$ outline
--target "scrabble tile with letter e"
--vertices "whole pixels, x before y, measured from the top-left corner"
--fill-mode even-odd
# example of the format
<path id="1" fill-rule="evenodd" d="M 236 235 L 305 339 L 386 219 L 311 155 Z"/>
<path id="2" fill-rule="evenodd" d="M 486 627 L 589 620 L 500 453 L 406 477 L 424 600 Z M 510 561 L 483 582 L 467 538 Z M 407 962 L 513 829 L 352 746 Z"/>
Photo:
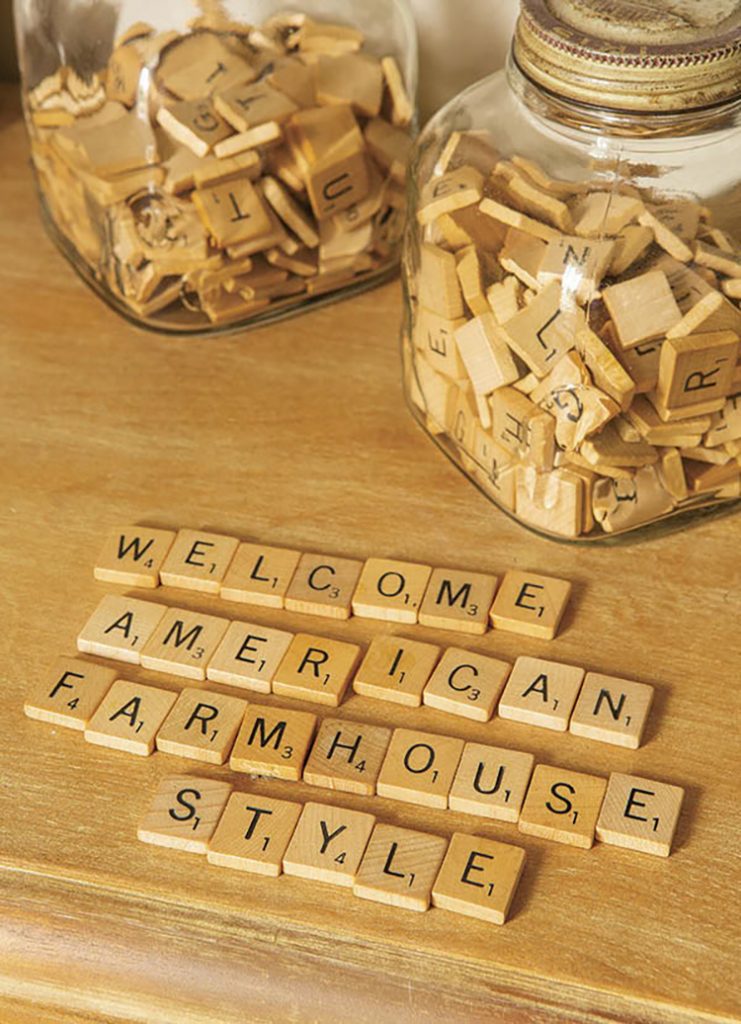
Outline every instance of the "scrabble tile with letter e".
<path id="1" fill-rule="evenodd" d="M 163 779 L 155 794 L 151 806 L 138 827 L 137 835 L 140 841 L 198 854 L 206 854 L 209 841 L 225 806 L 232 788 L 230 784 L 218 780 L 181 776 L 174 776 Z"/>
<path id="2" fill-rule="evenodd" d="M 441 868 L 432 889 L 432 902 L 433 906 L 500 925 L 504 924 L 525 863 L 525 850 L 510 844 L 464 834 L 456 833 L 452 837 Z"/>
<path id="3" fill-rule="evenodd" d="M 163 585 L 201 591 L 205 593 L 218 594 L 223 579 L 238 546 L 237 538 L 185 529 L 179 531 L 167 555 L 160 571 L 160 580 Z"/>
<path id="4" fill-rule="evenodd" d="M 336 707 L 342 702 L 353 672 L 360 656 L 360 648 L 356 645 L 306 634 L 297 634 L 292 640 L 273 678 L 272 689 L 275 694 Z"/>
<path id="5" fill-rule="evenodd" d="M 518 828 L 523 833 L 587 849 L 593 846 L 595 829 L 607 784 L 604 778 L 541 764 L 537 764 L 535 768 L 519 819 Z"/>
<path id="6" fill-rule="evenodd" d="M 207 856 L 208 862 L 218 866 L 276 877 L 281 874 L 283 856 L 293 834 L 302 810 L 300 803 L 276 799 L 253 793 L 233 792 L 230 797 L 226 807 L 209 842 Z"/>
<path id="7" fill-rule="evenodd" d="M 684 793 L 683 788 L 621 773 L 612 773 L 609 779 L 607 791 L 597 823 L 596 830 L 597 838 L 605 843 L 668 858 L 676 829 Z"/>
<path id="8" fill-rule="evenodd" d="M 273 677 L 293 637 L 293 633 L 242 622 L 232 622 L 208 664 L 206 672 L 207 680 L 262 693 L 270 693 Z"/>
<path id="9" fill-rule="evenodd" d="M 378 636 L 372 641 L 353 681 L 353 689 L 360 695 L 418 708 L 422 702 L 422 694 L 440 654 L 439 646 L 394 636 Z"/>
<path id="10" fill-rule="evenodd" d="M 544 639 L 553 639 L 556 635 L 571 592 L 571 583 L 563 580 L 512 569 L 506 573 L 490 611 L 491 622 L 495 628 Z"/>
<path id="11" fill-rule="evenodd" d="M 448 846 L 448 840 L 438 836 L 379 823 L 374 828 L 353 887 L 353 893 L 358 897 L 413 911 L 424 912 L 429 908 L 432 887 Z"/>
<path id="12" fill-rule="evenodd" d="M 377 795 L 416 804 L 443 809 L 447 808 L 448 797 L 464 746 L 463 740 L 405 729 L 395 729 L 377 783 Z"/>
<path id="13" fill-rule="evenodd" d="M 129 527 L 113 530 L 108 536 L 97 559 L 94 570 L 95 578 L 102 581 L 142 588 L 155 588 L 160 585 L 159 570 L 175 538 L 174 531 L 152 529 L 145 527 Z"/>
<path id="14" fill-rule="evenodd" d="M 352 886 L 376 820 L 374 815 L 317 803 L 306 803 L 283 859 L 283 870 L 285 874 L 347 887 Z"/>
<path id="15" fill-rule="evenodd" d="M 115 681 L 85 728 L 84 738 L 92 744 L 104 746 L 142 756 L 148 756 L 154 751 L 156 734 L 176 700 L 176 693 L 154 687 L 119 679 Z"/>
<path id="16" fill-rule="evenodd" d="M 423 704 L 443 711 L 485 723 L 492 717 L 497 701 L 511 669 L 510 663 L 457 648 L 447 648 L 423 691 Z"/>
<path id="17" fill-rule="evenodd" d="M 210 659 L 217 649 L 229 625 L 228 620 L 181 609 L 169 608 L 141 652 L 141 667 L 155 671 L 166 672 L 192 679 L 202 681 L 206 679 L 206 668 Z"/>
<path id="18" fill-rule="evenodd" d="M 594 673 L 588 673 L 572 715 L 569 729 L 572 734 L 632 749 L 639 747 L 653 698 L 653 689 L 650 685 Z"/>
<path id="19" fill-rule="evenodd" d="M 561 732 L 567 731 L 571 714 L 577 699 L 585 674 L 582 668 L 530 657 L 519 657 L 516 662 L 499 703 L 499 717 Z"/>
<path id="20" fill-rule="evenodd" d="M 116 678 L 116 671 L 71 657 L 59 657 L 44 675 L 24 704 L 24 712 L 28 717 L 57 725 L 82 731 L 86 726 Z"/>
<path id="21" fill-rule="evenodd" d="M 250 703 L 247 709 L 230 757 L 230 768 L 235 771 L 295 781 L 301 780 L 302 771 L 315 733 L 317 722 L 316 716 L 309 713 L 258 705 Z"/>
<path id="22" fill-rule="evenodd" d="M 241 542 L 221 584 L 220 597 L 225 600 L 278 608 L 284 607 L 284 598 L 301 556 L 299 551 Z"/>
<path id="23" fill-rule="evenodd" d="M 377 725 L 327 718 L 322 723 L 303 772 L 303 781 L 310 785 L 368 796 L 375 795 L 378 776 L 392 735 L 391 729 Z"/>
<path id="24" fill-rule="evenodd" d="M 103 598 L 77 638 L 77 647 L 81 652 L 115 660 L 138 664 L 142 650 L 167 611 L 166 605 L 116 595 L 108 595 Z"/>
<path id="25" fill-rule="evenodd" d="M 247 705 L 245 701 L 238 698 L 186 687 L 181 693 L 158 732 L 156 739 L 157 749 L 163 752 L 193 759 L 212 764 L 225 764 L 233 743 L 242 722 Z"/>
<path id="26" fill-rule="evenodd" d="M 534 756 L 528 753 L 469 742 L 465 744 L 463 754 L 449 796 L 448 805 L 451 810 L 504 821 L 517 822 L 534 766 Z"/>
<path id="27" fill-rule="evenodd" d="M 351 614 L 352 595 L 360 575 L 363 563 L 356 560 L 323 555 L 303 554 L 300 559 L 294 575 L 285 596 L 285 606 L 287 610 L 339 619 L 348 619 Z"/>
<path id="28" fill-rule="evenodd" d="M 353 613 L 359 616 L 406 623 L 417 623 L 420 606 L 432 571 L 430 566 L 371 557 L 365 562 L 352 602 Z"/>
<path id="29" fill-rule="evenodd" d="M 496 577 L 483 574 L 437 568 L 432 573 L 419 612 L 419 624 L 427 626 L 452 630 L 474 635 L 484 635 L 488 628 L 488 613 L 492 603 L 497 583 Z"/>

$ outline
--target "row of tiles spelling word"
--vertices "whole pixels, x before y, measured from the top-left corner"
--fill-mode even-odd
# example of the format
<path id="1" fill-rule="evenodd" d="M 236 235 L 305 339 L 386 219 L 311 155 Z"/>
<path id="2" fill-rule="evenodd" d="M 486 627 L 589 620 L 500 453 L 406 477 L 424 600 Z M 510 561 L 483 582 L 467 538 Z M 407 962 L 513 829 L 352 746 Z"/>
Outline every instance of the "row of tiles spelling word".
<path id="1" fill-rule="evenodd" d="M 240 542 L 237 538 L 185 529 L 176 532 L 134 527 L 114 530 L 107 539 L 94 568 L 96 579 L 150 589 L 162 585 L 197 590 L 237 602 L 267 606 L 339 619 L 355 616 L 441 628 L 478 635 L 493 627 L 545 639 L 555 638 L 572 589 L 570 582 L 522 571 L 508 571 L 497 590 L 498 579 L 491 575 L 378 558 L 363 561 Z"/>
<path id="2" fill-rule="evenodd" d="M 187 688 L 178 694 L 155 687 L 115 678 L 114 671 L 73 659 L 60 659 L 51 678 L 26 702 L 25 711 L 31 717 L 83 730 L 86 741 L 144 756 L 159 751 L 214 764 L 228 763 L 233 771 L 291 780 L 366 796 L 375 795 L 440 809 L 450 809 L 516 823 L 523 832 L 590 849 L 607 785 L 605 778 L 545 765 L 535 766 L 532 754 L 419 731 L 325 718 L 320 727 L 314 714 L 259 705 L 234 697 Z M 610 784 L 614 794 L 606 805 L 606 835 L 618 834 L 623 845 L 666 856 L 670 848 L 683 795 L 679 787 L 613 773 Z M 619 822 L 615 816 L 618 803 L 622 809 Z"/>
<path id="3" fill-rule="evenodd" d="M 311 881 L 351 888 L 355 896 L 409 910 L 423 912 L 434 906 L 497 924 L 504 924 L 525 863 L 525 850 L 517 846 L 457 832 L 450 839 L 379 822 L 373 814 L 310 802 L 305 804 L 232 789 L 228 782 L 185 776 L 176 776 L 163 779 L 137 832 L 141 841 L 202 855 L 213 865 L 274 877 L 283 873 Z"/>
<path id="4" fill-rule="evenodd" d="M 447 648 L 442 654 L 439 646 L 389 635 L 375 637 L 365 653 L 355 644 L 303 633 L 295 634 L 117 595 L 104 597 L 76 640 L 82 653 L 135 663 L 150 670 L 336 707 L 342 703 L 350 686 L 360 695 L 415 707 L 422 704 L 476 721 L 489 722 L 497 709 L 500 717 L 634 749 L 639 747 L 652 702 L 653 686 L 590 672 L 579 667 L 537 658 L 519 657 L 513 667 L 509 662 L 457 648 Z"/>

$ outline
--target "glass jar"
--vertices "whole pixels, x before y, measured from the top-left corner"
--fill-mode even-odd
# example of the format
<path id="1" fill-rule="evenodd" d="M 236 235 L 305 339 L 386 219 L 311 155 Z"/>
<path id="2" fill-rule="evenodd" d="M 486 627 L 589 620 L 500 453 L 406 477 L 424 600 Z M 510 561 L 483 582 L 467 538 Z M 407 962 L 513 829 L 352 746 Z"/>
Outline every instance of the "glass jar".
<path id="1" fill-rule="evenodd" d="M 404 212 L 404 173 L 415 127 L 416 35 L 407 0 L 356 0 L 301 0 L 294 10 L 278 0 L 170 0 L 155 4 L 141 0 L 90 4 L 81 0 L 14 0 L 25 110 L 41 202 L 50 234 L 87 282 L 116 309 L 139 324 L 175 332 L 204 332 L 263 322 L 377 283 L 397 267 Z"/>
<path id="2" fill-rule="evenodd" d="M 507 69 L 470 88 L 441 111 L 423 131 L 412 156 L 409 223 L 402 266 L 407 303 L 403 339 L 405 388 L 412 410 L 425 429 L 497 506 L 543 534 L 572 540 L 604 538 L 691 510 L 738 500 L 741 475 L 741 257 L 741 132 L 741 3 L 729 0 L 688 5 L 680 0 L 524 0 Z"/>

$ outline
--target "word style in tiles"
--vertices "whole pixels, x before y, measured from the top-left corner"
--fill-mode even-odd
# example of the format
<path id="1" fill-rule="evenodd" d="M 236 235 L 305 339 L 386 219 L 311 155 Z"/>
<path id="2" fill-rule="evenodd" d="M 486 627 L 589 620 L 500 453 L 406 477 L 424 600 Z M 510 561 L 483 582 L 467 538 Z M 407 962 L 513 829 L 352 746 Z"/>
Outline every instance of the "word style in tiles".
<path id="1" fill-rule="evenodd" d="M 154 588 L 160 586 L 159 572 L 175 538 L 174 531 L 152 529 L 144 527 L 113 529 L 108 536 L 96 561 L 94 571 L 95 578 L 101 581 L 142 588 Z"/>
<path id="2" fill-rule="evenodd" d="M 663 857 L 669 856 L 678 821 L 684 794 L 683 788 L 621 773 L 612 773 L 609 779 L 605 797 L 596 827 L 597 838 L 604 843 L 618 846 Z"/>
<path id="3" fill-rule="evenodd" d="M 500 925 L 504 924 L 525 863 L 525 851 L 519 847 L 488 839 L 457 833 L 452 838 L 439 873 L 432 888 L 432 905 Z"/>
<path id="4" fill-rule="evenodd" d="M 140 841 L 194 853 L 207 854 L 209 840 L 214 831 L 229 797 L 232 788 L 229 784 L 215 780 L 197 779 L 184 776 L 164 778 L 155 794 L 151 807 L 139 826 L 137 834 Z"/>

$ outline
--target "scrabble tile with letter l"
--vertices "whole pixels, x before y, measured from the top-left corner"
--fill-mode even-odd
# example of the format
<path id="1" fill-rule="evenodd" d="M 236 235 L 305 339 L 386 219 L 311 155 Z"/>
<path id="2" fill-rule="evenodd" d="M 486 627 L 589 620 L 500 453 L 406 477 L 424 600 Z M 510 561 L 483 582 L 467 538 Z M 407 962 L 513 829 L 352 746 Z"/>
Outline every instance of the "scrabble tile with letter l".
<path id="1" fill-rule="evenodd" d="M 525 863 L 525 851 L 519 847 L 489 839 L 456 833 L 452 837 L 441 868 L 432 888 L 432 902 L 433 906 L 500 925 L 504 924 Z"/>
<path id="2" fill-rule="evenodd" d="M 155 747 L 163 752 L 193 759 L 212 764 L 225 764 L 246 711 L 246 702 L 238 698 L 186 687 L 181 693 L 157 734 Z"/>
<path id="3" fill-rule="evenodd" d="M 523 833 L 587 849 L 593 845 L 596 824 L 600 811 L 607 784 L 604 778 L 541 764 L 535 768 L 519 819 L 518 828 Z"/>
<path id="4" fill-rule="evenodd" d="M 138 827 L 137 837 L 144 842 L 198 854 L 206 854 L 209 841 L 225 806 L 232 788 L 230 784 L 215 780 L 182 776 L 164 778 L 155 794 L 151 806 Z"/>
<path id="5" fill-rule="evenodd" d="M 253 704 L 249 704 L 230 757 L 230 768 L 236 772 L 242 772 L 296 781 L 300 780 L 305 762 L 316 730 L 317 718 L 314 714 Z"/>
<path id="6" fill-rule="evenodd" d="M 353 681 L 353 689 L 360 695 L 418 708 L 422 702 L 422 694 L 440 654 L 439 646 L 394 636 L 377 636 L 371 643 Z"/>
<path id="7" fill-rule="evenodd" d="M 448 840 L 438 836 L 379 823 L 373 831 L 353 886 L 353 893 L 358 897 L 413 911 L 424 912 L 429 908 L 433 885 L 448 846 Z"/>
<path id="8" fill-rule="evenodd" d="M 165 559 L 160 572 L 160 580 L 163 585 L 195 590 L 216 595 L 238 546 L 237 538 L 185 529 L 179 531 Z"/>
<path id="9" fill-rule="evenodd" d="M 497 583 L 496 577 L 490 575 L 438 568 L 433 571 L 419 611 L 419 623 L 426 626 L 447 629 L 475 635 L 483 635 L 488 630 L 488 613 L 492 603 Z"/>
<path id="10" fill-rule="evenodd" d="M 302 804 L 276 799 L 254 793 L 236 792 L 231 795 L 224 811 L 208 844 L 207 860 L 213 865 L 276 877 L 281 874 L 283 857 L 302 811 Z"/>
<path id="11" fill-rule="evenodd" d="M 138 664 L 142 650 L 167 611 L 166 605 L 134 599 L 123 595 L 108 595 L 103 598 L 77 638 L 77 647 L 81 652 L 115 660 Z"/>
<path id="12" fill-rule="evenodd" d="M 176 693 L 154 687 L 118 679 L 113 685 L 85 728 L 84 737 L 88 742 L 146 757 L 154 751 L 156 734 L 177 698 Z"/>
<path id="13" fill-rule="evenodd" d="M 395 729 L 377 783 L 377 795 L 416 804 L 443 809 L 447 808 L 448 797 L 464 746 L 464 740 L 403 729 Z"/>
<path id="14" fill-rule="evenodd" d="M 274 694 L 336 707 L 342 702 L 354 670 L 360 656 L 360 648 L 356 645 L 305 634 L 297 634 L 292 640 L 273 678 L 272 687 Z"/>
<path id="15" fill-rule="evenodd" d="M 504 821 L 517 822 L 534 766 L 534 756 L 529 753 L 467 742 L 448 799 L 448 805 L 451 810 Z"/>
<path id="16" fill-rule="evenodd" d="M 221 584 L 220 595 L 224 600 L 278 608 L 284 607 L 285 595 L 301 556 L 298 551 L 251 543 L 240 543 L 236 553 Z"/>
<path id="17" fill-rule="evenodd" d="M 353 613 L 358 616 L 405 623 L 417 623 L 419 611 L 432 571 L 430 566 L 378 558 L 370 558 L 365 562 L 352 602 Z"/>
<path id="18" fill-rule="evenodd" d="M 607 791 L 597 823 L 596 830 L 597 837 L 601 842 L 663 857 L 669 856 L 685 791 L 680 787 L 620 773 L 612 773 L 609 779 Z"/>
<path id="19" fill-rule="evenodd" d="M 569 729 L 572 734 L 632 749 L 639 749 L 653 697 L 654 689 L 649 685 L 594 673 L 588 673 L 572 715 Z"/>
<path id="20" fill-rule="evenodd" d="M 447 648 L 423 691 L 423 704 L 449 713 L 482 722 L 489 721 L 493 714 L 497 701 L 511 669 L 510 663 L 457 648 Z"/>
<path id="21" fill-rule="evenodd" d="M 391 728 L 337 719 L 327 718 L 322 723 L 303 772 L 303 781 L 310 785 L 318 786 L 338 791 L 349 792 L 370 796 L 375 795 L 378 776 L 392 735 Z"/>
<path id="22" fill-rule="evenodd" d="M 155 588 L 159 586 L 159 571 L 175 538 L 174 531 L 152 529 L 144 527 L 128 527 L 123 529 L 115 529 L 109 534 L 95 564 L 94 573 L 95 578 L 102 581 L 142 588 Z"/>
<path id="23" fill-rule="evenodd" d="M 316 803 L 306 803 L 295 831 L 283 859 L 283 870 L 285 874 L 347 887 L 352 886 L 375 823 L 375 816 L 367 813 Z"/>
<path id="24" fill-rule="evenodd" d="M 499 702 L 499 717 L 565 733 L 569 725 L 569 720 L 584 678 L 584 672 L 582 668 L 530 657 L 518 658 Z"/>
<path id="25" fill-rule="evenodd" d="M 571 592 L 571 582 L 512 569 L 506 573 L 492 606 L 490 616 L 492 624 L 495 628 L 543 639 L 553 639 L 556 635 Z"/>
<path id="26" fill-rule="evenodd" d="M 117 671 L 74 658 L 60 656 L 42 677 L 24 703 L 24 712 L 28 717 L 60 726 L 83 731 L 116 678 Z"/>

